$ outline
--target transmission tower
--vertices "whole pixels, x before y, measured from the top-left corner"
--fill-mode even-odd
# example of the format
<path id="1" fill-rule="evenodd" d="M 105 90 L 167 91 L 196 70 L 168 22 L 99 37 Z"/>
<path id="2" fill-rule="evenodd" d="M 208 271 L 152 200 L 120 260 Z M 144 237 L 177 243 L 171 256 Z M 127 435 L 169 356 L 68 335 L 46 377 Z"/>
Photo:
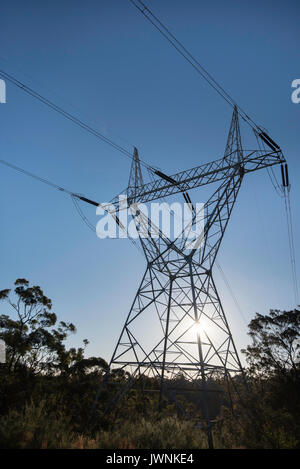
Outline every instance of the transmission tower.
<path id="1" fill-rule="evenodd" d="M 183 390 L 175 388 L 176 378 L 183 377 L 190 383 L 190 391 L 194 392 L 206 428 L 210 429 L 212 418 L 209 405 L 210 381 L 214 376 L 225 382 L 238 374 L 244 373 L 213 277 L 213 266 L 244 177 L 247 173 L 285 162 L 280 149 L 266 134 L 259 135 L 272 151 L 257 150 L 249 152 L 243 150 L 237 108 L 234 108 L 233 115 L 223 158 L 186 171 L 169 176 L 157 170 L 158 179 L 150 183 L 144 184 L 138 152 L 135 148 L 127 192 L 127 202 L 129 207 L 181 192 L 193 211 L 193 225 L 203 214 L 195 211 L 187 191 L 193 188 L 218 181 L 218 187 L 204 205 L 204 229 L 197 247 L 191 249 L 187 239 L 180 237 L 172 241 L 147 218 L 137 211 L 133 216 L 137 226 L 141 245 L 146 258 L 146 269 L 112 356 L 108 370 L 102 382 L 97 399 L 101 398 L 101 392 L 110 380 L 114 369 L 130 372 L 125 384 L 115 392 L 106 408 L 106 412 L 115 407 L 135 383 L 143 376 L 151 377 L 157 384 L 158 404 L 161 409 L 165 400 L 173 402 L 179 411 L 188 417 L 189 411 L 181 397 Z M 118 207 L 118 198 L 112 201 Z"/>

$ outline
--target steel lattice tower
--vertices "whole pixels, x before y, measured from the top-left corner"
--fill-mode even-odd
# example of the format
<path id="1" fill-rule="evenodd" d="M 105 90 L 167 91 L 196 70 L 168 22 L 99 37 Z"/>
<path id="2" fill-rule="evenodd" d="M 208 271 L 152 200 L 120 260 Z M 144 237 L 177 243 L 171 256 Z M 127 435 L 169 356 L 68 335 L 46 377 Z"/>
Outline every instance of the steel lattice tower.
<path id="1" fill-rule="evenodd" d="M 209 407 L 208 383 L 213 376 L 224 382 L 233 376 L 243 373 L 242 367 L 213 277 L 213 266 L 244 177 L 246 173 L 284 162 L 280 148 L 266 141 L 272 152 L 258 150 L 248 153 L 242 150 L 238 113 L 235 107 L 233 114 L 223 159 L 168 177 L 157 170 L 160 179 L 144 185 L 138 153 L 135 148 L 127 192 L 128 206 L 181 192 L 190 200 L 186 190 L 213 182 L 218 182 L 218 187 L 204 205 L 205 221 L 201 247 L 188 250 L 187 238 L 178 238 L 172 241 L 138 211 L 133 217 L 139 230 L 140 240 L 147 262 L 146 269 L 121 333 L 99 392 L 98 399 L 114 368 L 129 371 L 130 375 L 126 382 L 111 398 L 107 410 L 115 406 L 139 378 L 146 375 L 156 379 L 159 407 L 165 398 L 174 403 L 183 414 L 189 414 L 173 385 L 179 375 L 191 384 L 191 389 L 196 393 L 203 420 L 209 428 L 212 420 Z M 193 224 L 203 213 L 196 213 L 194 209 Z M 156 232 L 157 238 L 149 236 L 151 230 Z"/>

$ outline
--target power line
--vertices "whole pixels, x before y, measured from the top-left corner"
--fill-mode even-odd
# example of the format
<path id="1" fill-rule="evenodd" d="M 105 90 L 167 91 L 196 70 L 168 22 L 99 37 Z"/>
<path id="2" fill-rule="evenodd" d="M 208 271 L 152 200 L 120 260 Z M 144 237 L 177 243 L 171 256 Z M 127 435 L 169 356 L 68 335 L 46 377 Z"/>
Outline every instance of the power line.
<path id="1" fill-rule="evenodd" d="M 78 197 L 71 195 L 72 201 L 74 205 L 76 210 L 83 221 L 86 224 L 89 229 L 95 233 L 97 233 L 96 225 L 95 227 L 91 221 L 87 218 L 80 207 Z M 138 243 L 129 235 L 128 231 L 121 223 L 117 223 L 119 227 L 119 229 L 125 233 L 134 246 L 138 249 L 140 253 L 144 254 Z M 114 217 L 115 221 L 117 220 Z"/>
<path id="2" fill-rule="evenodd" d="M 79 205 L 78 199 L 75 196 L 71 195 L 71 198 L 75 208 L 79 215 L 83 221 L 88 227 L 89 229 L 95 233 L 96 233 L 96 228 L 88 219 L 84 214 L 82 210 Z"/>
<path id="3" fill-rule="evenodd" d="M 248 323 L 245 317 L 242 309 L 232 289 L 228 279 L 227 278 L 221 266 L 217 260 L 215 261 L 218 269 L 219 270 L 225 284 L 236 306 L 236 307 L 240 314 L 247 327 Z"/>
<path id="4" fill-rule="evenodd" d="M 25 84 L 21 82 L 13 76 L 2 70 L 0 70 L 0 75 L 8 81 L 38 100 L 77 125 L 88 132 L 114 148 L 132 160 L 133 160 L 133 156 L 128 150 L 121 146 L 102 134 L 97 130 L 87 124 L 83 121 L 62 108 L 53 102 L 43 96 Z M 141 164 L 152 171 L 155 169 L 152 166 L 141 160 Z"/>
<path id="5" fill-rule="evenodd" d="M 105 205 L 99 204 L 86 198 L 80 194 L 71 191 L 48 180 L 26 170 L 1 159 L 0 164 L 4 165 L 12 169 L 47 185 L 61 192 L 63 192 L 71 196 L 72 201 L 78 213 L 81 218 L 91 231 L 96 232 L 96 228 L 88 219 L 84 214 L 82 210 L 79 205 L 79 200 L 89 203 L 95 206 L 101 206 L 106 212 L 111 214 L 121 230 L 125 229 L 116 218 L 115 214 L 110 212 L 109 208 Z M 131 236 L 127 233 L 130 240 L 141 253 L 141 249 L 139 246 Z"/>
<path id="6" fill-rule="evenodd" d="M 296 259 L 295 254 L 294 239 L 293 230 L 292 217 L 290 199 L 290 186 L 284 186 L 284 193 L 285 207 L 287 223 L 288 236 L 289 244 L 290 256 L 292 272 L 292 278 L 294 293 L 295 303 L 296 307 L 299 303 L 299 296 L 297 278 Z"/>
<path id="7" fill-rule="evenodd" d="M 177 51 L 197 72 L 227 103 L 233 107 L 237 106 L 240 117 L 254 129 L 261 131 L 261 127 L 256 124 L 247 114 L 214 78 L 199 62 L 159 19 L 141 0 L 129 0 L 131 4 L 135 6 L 143 15 L 161 34 Z"/>
<path id="8" fill-rule="evenodd" d="M 32 178 L 50 186 L 62 192 L 64 192 L 70 195 L 77 196 L 79 196 L 78 195 L 46 179 L 40 177 L 35 174 L 28 171 L 22 168 L 12 164 L 6 161 L 1 159 L 0 164 L 4 165 L 13 169 Z"/>
<path id="9" fill-rule="evenodd" d="M 298 305 L 299 301 L 299 295 L 297 279 L 296 259 L 295 252 L 293 229 L 292 218 L 291 206 L 290 201 L 290 187 L 287 174 L 288 170 L 286 165 L 285 175 L 282 166 L 282 186 L 280 186 L 272 167 L 266 169 L 271 182 L 277 194 L 284 199 L 288 236 L 288 240 L 290 256 L 291 267 L 292 275 L 292 282 L 294 293 L 295 304 Z M 265 144 L 259 140 L 256 130 L 254 131 L 261 154 L 265 151 Z"/>
<path id="10" fill-rule="evenodd" d="M 291 187 L 288 180 L 288 170 L 286 165 L 285 174 L 282 165 L 282 186 L 280 186 L 272 167 L 266 169 L 271 182 L 277 194 L 284 199 L 288 236 L 288 240 L 290 256 L 291 267 L 292 273 L 292 282 L 294 293 L 295 304 L 298 305 L 299 301 L 299 295 L 297 279 L 296 259 L 295 252 L 294 239 L 291 208 L 290 199 L 290 189 Z M 265 146 L 264 142 L 259 139 L 256 131 L 254 131 L 261 154 L 265 151 Z"/>
<path id="11" fill-rule="evenodd" d="M 96 127 L 99 123 L 99 119 L 96 120 L 89 115 L 87 113 L 84 109 L 79 107 L 77 103 L 71 102 L 66 98 L 65 93 L 63 96 L 57 93 L 57 89 L 50 87 L 48 83 L 46 84 L 30 74 L 26 71 L 26 72 L 10 59 L 9 61 L 5 56 L 0 55 L 0 62 L 3 61 L 11 68 L 12 67 L 15 69 L 16 73 L 20 73 L 24 78 L 25 80 L 27 79 L 34 83 L 35 85 L 40 87 L 54 99 L 62 104 L 60 106 L 69 106 L 76 114 L 81 120 L 85 120 L 85 122 L 89 122 L 89 125 Z M 127 145 L 134 148 L 134 144 L 126 139 L 122 136 L 116 134 L 115 130 L 114 128 L 113 135 L 121 140 Z"/>

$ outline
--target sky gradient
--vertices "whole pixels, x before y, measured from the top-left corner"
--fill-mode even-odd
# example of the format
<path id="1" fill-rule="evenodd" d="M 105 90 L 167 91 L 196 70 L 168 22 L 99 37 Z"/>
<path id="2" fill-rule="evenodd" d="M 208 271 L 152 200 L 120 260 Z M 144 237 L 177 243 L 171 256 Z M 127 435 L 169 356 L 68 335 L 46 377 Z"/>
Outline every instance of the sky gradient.
<path id="1" fill-rule="evenodd" d="M 195 72 L 127 0 L 52 1 L 48 2 L 11 0 L 2 2 L 0 22 L 0 67 L 99 130 L 105 135 L 131 151 L 134 145 L 138 148 L 141 158 L 171 174 L 223 156 L 232 110 Z M 77 347 L 85 337 L 91 342 L 85 353 L 109 359 L 145 268 L 144 259 L 128 240 L 99 240 L 80 219 L 69 197 L 2 166 L 0 170 L 1 249 L 0 289 L 11 287 L 16 278 L 23 277 L 40 286 L 53 301 L 54 310 L 62 320 L 73 322 L 79 330 L 68 342 Z M 296 256 L 299 251 L 299 177 L 300 105 L 291 102 L 292 80 L 300 78 L 299 59 L 299 24 L 300 4 L 297 0 L 207 1 L 152 0 L 146 3 L 258 124 L 262 124 L 280 145 L 289 164 Z M 267 313 L 270 308 L 287 309 L 294 306 L 287 232 L 283 200 L 278 197 L 265 171 L 259 171 L 245 178 L 219 253 L 219 260 L 243 312 L 242 317 L 217 270 L 216 281 L 238 350 L 247 344 L 247 324 L 256 312 Z M 69 189 L 101 202 L 109 200 L 127 186 L 130 160 L 7 82 L 7 103 L 0 105 L 1 133 L 1 158 L 7 160 Z M 97 219 L 94 208 L 82 206 L 86 215 L 96 224 Z M 194 201 L 205 202 L 208 191 L 191 193 Z M 249 127 L 242 125 L 242 139 L 251 145 Z M 274 169 L 280 181 L 280 167 Z"/>

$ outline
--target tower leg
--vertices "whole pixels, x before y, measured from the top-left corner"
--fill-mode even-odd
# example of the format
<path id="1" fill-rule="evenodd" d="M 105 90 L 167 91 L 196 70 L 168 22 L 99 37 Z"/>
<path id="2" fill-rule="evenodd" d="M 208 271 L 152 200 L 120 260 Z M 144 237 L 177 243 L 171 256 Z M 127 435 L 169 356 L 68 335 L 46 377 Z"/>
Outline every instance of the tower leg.
<path id="1" fill-rule="evenodd" d="M 231 374 L 242 373 L 242 368 L 212 275 L 190 259 L 183 258 L 183 262 L 178 262 L 177 270 L 170 276 L 168 271 L 158 271 L 155 263 L 148 266 L 136 295 L 110 363 L 107 381 L 114 369 L 130 371 L 130 376 L 121 388 L 115 392 L 108 404 L 105 413 L 118 404 L 132 386 L 136 385 L 138 380 L 147 375 L 159 387 L 151 390 L 158 392 L 158 407 L 162 410 L 164 395 L 186 417 L 195 417 L 189 411 L 189 402 L 193 402 L 207 434 L 209 447 L 213 448 L 212 423 L 216 416 L 210 404 L 222 406 L 223 389 L 216 387 L 216 383 L 226 381 Z M 172 372 L 172 377 L 167 375 Z"/>

